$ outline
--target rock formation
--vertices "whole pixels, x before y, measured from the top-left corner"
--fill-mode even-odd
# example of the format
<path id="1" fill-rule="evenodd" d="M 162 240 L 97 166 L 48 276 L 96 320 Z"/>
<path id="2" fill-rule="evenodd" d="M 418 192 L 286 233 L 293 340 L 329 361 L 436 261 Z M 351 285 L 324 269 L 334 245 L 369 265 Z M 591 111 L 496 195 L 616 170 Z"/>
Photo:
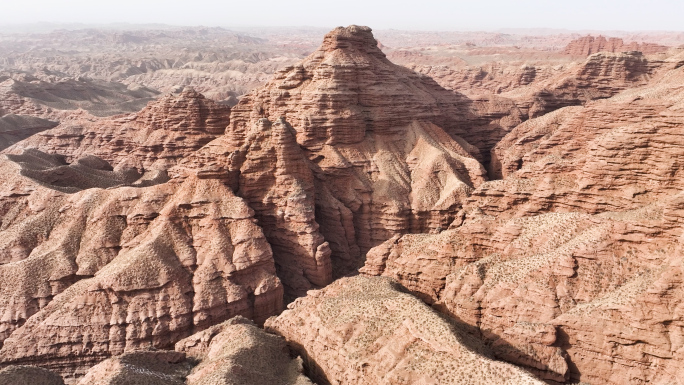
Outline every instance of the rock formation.
<path id="1" fill-rule="evenodd" d="M 556 52 L 560 66 L 494 64 L 447 73 L 438 82 L 478 88 L 467 96 L 441 87 L 434 79 L 389 62 L 368 27 L 353 26 L 331 30 L 320 47 L 298 64 L 284 68 L 268 83 L 246 95 L 232 109 L 190 90 L 162 97 L 135 114 L 100 119 L 84 111 L 49 111 L 38 101 L 7 96 L 0 106 L 7 147 L 0 157 L 0 171 L 6 180 L 0 185 L 0 365 L 38 365 L 61 374 L 67 382 L 88 385 L 135 381 L 146 383 L 254 383 L 311 384 L 293 350 L 304 358 L 304 367 L 319 384 L 394 383 L 547 383 L 666 384 L 681 378 L 684 353 L 682 276 L 683 181 L 684 55 L 676 50 L 650 57 L 638 52 L 601 52 L 576 58 Z M 518 48 L 471 49 L 474 55 L 515 54 Z M 115 41 L 134 45 L 149 35 L 122 34 Z M 49 130 L 38 117 L 53 117 L 61 123 Z M 269 335 L 244 318 L 249 318 L 285 338 Z M 35 370 L 11 367 L 6 373 L 41 374 Z M 155 63 L 156 68 L 179 68 L 175 63 Z M 34 85 L 50 82 L 42 78 L 27 81 Z M 0 78 L 5 86 L 18 79 Z"/>
<path id="2" fill-rule="evenodd" d="M 495 361 L 486 356 L 486 351 L 476 340 L 469 338 L 459 326 L 446 320 L 416 298 L 403 292 L 400 286 L 389 279 L 358 277 L 340 279 L 322 290 L 310 292 L 307 296 L 296 300 L 280 316 L 271 318 L 266 322 L 266 328 L 285 337 L 304 358 L 313 379 L 322 384 L 384 384 L 407 383 L 462 384 L 543 384 L 531 375 L 509 364 Z"/>
<path id="3" fill-rule="evenodd" d="M 0 306 L 4 313 L 0 325 L 0 363 L 37 364 L 55 370 L 67 378 L 81 375 L 86 368 L 109 356 L 144 346 L 170 347 L 181 338 L 236 315 L 243 315 L 261 322 L 282 308 L 282 287 L 276 275 L 270 247 L 253 218 L 253 211 L 227 187 L 216 180 L 187 178 L 183 181 L 134 183 L 119 172 L 106 170 L 104 161 L 87 158 L 75 165 L 57 165 L 54 157 L 33 151 L 24 155 L 7 155 L 0 165 L 8 179 L 3 185 L 2 256 L 0 260 Z"/>
<path id="4" fill-rule="evenodd" d="M 3 150 L 13 144 L 42 131 L 55 127 L 59 123 L 31 116 L 8 114 L 0 117 L 0 151 Z"/>
<path id="5" fill-rule="evenodd" d="M 619 384 L 670 383 L 681 376 L 682 356 L 681 271 L 682 188 L 681 159 L 682 89 L 684 77 L 678 56 L 665 61 L 663 70 L 643 87 L 625 90 L 611 98 L 588 103 L 583 107 L 567 107 L 519 125 L 494 148 L 492 158 L 505 179 L 483 183 L 474 191 L 450 229 L 437 235 L 415 234 L 392 238 L 369 252 L 363 274 L 391 276 L 445 314 L 471 325 L 474 334 L 484 339 L 497 357 L 523 366 L 548 381 Z"/>
<path id="6" fill-rule="evenodd" d="M 144 87 L 128 87 L 120 83 L 91 79 L 84 77 L 69 77 L 57 72 L 53 73 L 45 70 L 39 70 L 31 74 L 21 71 L 0 72 L 0 108 L 8 113 L 29 115 L 51 119 L 66 115 L 61 111 L 84 110 L 95 116 L 109 116 L 124 113 L 131 113 L 137 111 L 157 96 L 160 92 Z"/>
<path id="7" fill-rule="evenodd" d="M 182 340 L 176 344 L 176 351 L 184 352 L 189 356 L 200 362 L 198 366 L 194 367 L 187 379 L 187 385 L 208 385 L 212 384 L 239 385 L 312 385 L 311 381 L 303 374 L 302 358 L 293 357 L 284 339 L 275 335 L 267 333 L 245 318 L 237 317 Z"/>
<path id="8" fill-rule="evenodd" d="M 323 286 L 331 281 L 330 257 L 332 261 L 332 275 L 339 276 L 357 268 L 365 251 L 395 234 L 411 231 L 426 231 L 446 226 L 470 190 L 485 180 L 484 168 L 470 155 L 479 151 L 460 137 L 450 137 L 443 127 L 455 130 L 466 121 L 466 99 L 440 88 L 430 80 L 389 62 L 381 51 L 368 28 L 354 26 L 335 30 L 327 35 L 322 46 L 300 64 L 281 71 L 270 83 L 246 96 L 234 107 L 226 134 L 184 161 L 182 166 L 201 177 L 222 175 L 256 211 L 258 220 L 274 249 L 274 257 L 289 293 L 302 296 L 309 288 Z M 267 161 L 275 171 L 263 174 Z M 423 173 L 437 174 L 436 180 L 422 177 Z M 303 250 L 293 257 L 292 250 Z"/>
<path id="9" fill-rule="evenodd" d="M 638 51 L 647 54 L 661 53 L 667 51 L 668 47 L 657 44 L 644 42 L 640 43 L 633 41 L 629 43 L 624 43 L 623 39 L 613 37 L 609 38 L 600 35 L 596 37 L 589 35 L 572 41 L 564 48 L 563 53 L 576 56 L 588 56 L 595 53 L 602 52 L 610 52 L 617 53 L 621 52 Z"/>
<path id="10" fill-rule="evenodd" d="M 95 366 L 79 381 L 77 385 L 113 385 L 117 384 L 174 385 L 311 385 L 311 381 L 302 374 L 302 359 L 291 357 L 285 342 L 282 338 L 267 333 L 245 318 L 237 317 L 189 337 L 177 343 L 175 351 L 149 350 L 138 350 L 108 359 Z"/>
<path id="11" fill-rule="evenodd" d="M 63 123 L 59 126 L 42 132 L 7 149 L 5 153 L 19 153 L 25 149 L 35 148 L 48 153 L 55 153 L 66 156 L 69 162 L 86 155 L 93 155 L 109 161 L 115 167 L 135 167 L 139 170 L 164 170 L 223 133 L 229 121 L 230 108 L 210 100 L 195 91 L 188 89 L 179 94 L 169 94 L 153 102 L 136 114 L 92 121 L 82 120 L 72 120 Z"/>

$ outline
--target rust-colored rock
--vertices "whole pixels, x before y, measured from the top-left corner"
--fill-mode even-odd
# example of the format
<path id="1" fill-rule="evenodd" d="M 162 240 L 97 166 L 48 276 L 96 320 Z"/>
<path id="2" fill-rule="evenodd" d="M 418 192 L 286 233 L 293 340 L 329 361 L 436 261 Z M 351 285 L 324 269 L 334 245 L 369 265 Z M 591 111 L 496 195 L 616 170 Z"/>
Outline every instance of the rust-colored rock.
<path id="1" fill-rule="evenodd" d="M 165 170 L 218 136 L 222 135 L 229 121 L 230 108 L 212 101 L 192 90 L 186 90 L 178 94 L 167 95 L 153 102 L 136 114 L 92 121 L 84 120 L 69 120 L 52 129 L 41 132 L 7 149 L 5 153 L 19 153 L 25 149 L 35 148 L 48 153 L 55 153 L 66 156 L 69 162 L 86 155 L 97 156 L 111 163 L 115 168 L 126 167 L 134 167 L 141 171 L 152 170 Z"/>
<path id="2" fill-rule="evenodd" d="M 377 46 L 369 27 L 337 28 L 327 35 L 322 46 L 300 64 L 281 71 L 270 83 L 246 96 L 233 108 L 230 125 L 225 136 L 211 143 L 183 162 L 182 168 L 202 177 L 222 177 L 255 209 L 258 219 L 274 249 L 274 256 L 289 293 L 302 296 L 307 289 L 322 286 L 330 282 L 332 276 L 339 276 L 359 268 L 364 251 L 396 234 L 411 231 L 429 231 L 447 226 L 470 191 L 485 180 L 484 168 L 471 156 L 479 151 L 460 137 L 451 137 L 444 129 L 457 130 L 466 120 L 466 99 L 439 87 L 433 81 L 389 62 Z M 425 172 L 437 175 L 435 179 L 421 177 Z"/>
<path id="3" fill-rule="evenodd" d="M 49 167 L 50 156 L 34 153 L 22 156 L 10 155 L 0 164 L 10 179 L 3 185 L 4 209 L 0 265 L 1 337 L 0 363 L 37 364 L 54 370 L 69 378 L 81 375 L 86 368 L 109 356 L 145 346 L 169 347 L 182 338 L 236 315 L 243 315 L 261 322 L 282 309 L 283 289 L 276 275 L 270 247 L 253 218 L 253 211 L 220 181 L 194 178 L 137 188 L 116 172 L 86 167 L 98 163 L 92 158 L 75 165 Z M 52 178 L 63 173 L 73 173 L 65 180 Z M 110 187 L 114 181 L 121 187 L 107 189 L 86 187 Z M 59 183 L 70 181 L 70 187 Z"/>
<path id="4" fill-rule="evenodd" d="M 108 359 L 95 366 L 79 381 L 77 385 L 113 385 L 117 384 L 166 385 L 182 384 L 195 385 L 312 385 L 311 381 L 302 374 L 302 362 L 300 358 L 292 358 L 283 338 L 265 332 L 250 321 L 241 317 L 237 317 L 189 337 L 177 343 L 175 351 L 167 351 L 150 349 L 134 351 Z"/>
<path id="5" fill-rule="evenodd" d="M 473 326 L 474 333 L 485 340 L 497 357 L 524 366 L 542 378 L 552 381 L 618 384 L 671 383 L 681 377 L 684 319 L 682 314 L 681 255 L 682 214 L 681 131 L 684 116 L 681 101 L 684 79 L 679 56 L 665 60 L 662 70 L 643 87 L 625 90 L 608 99 L 591 102 L 582 107 L 567 107 L 521 124 L 503 139 L 492 152 L 493 165 L 498 165 L 504 179 L 482 183 L 472 194 L 450 229 L 436 235 L 407 235 L 389 240 L 369 252 L 363 274 L 392 276 L 442 312 Z"/>
<path id="6" fill-rule="evenodd" d="M 292 357 L 284 338 L 267 333 L 245 318 L 237 317 L 180 341 L 176 345 L 176 351 L 183 352 L 201 362 L 187 377 L 187 385 L 312 385 L 311 381 L 303 374 L 302 360 L 298 357 Z"/>
<path id="7" fill-rule="evenodd" d="M 116 381 L 126 378 L 150 382 L 210 384 L 219 378 L 236 383 L 310 383 L 280 337 L 268 335 L 243 319 L 221 323 L 238 314 L 261 323 L 294 299 L 290 309 L 266 324 L 285 337 L 320 383 L 460 383 L 539 383 L 525 369 L 548 383 L 673 384 L 683 375 L 682 249 L 683 207 L 684 56 L 675 49 L 655 55 L 624 49 L 617 41 L 577 43 L 582 54 L 536 53 L 535 58 L 549 57 L 552 64 L 527 59 L 530 48 L 465 46 L 470 56 L 441 58 L 436 63 L 453 69 L 438 69 L 429 62 L 452 49 L 444 46 L 393 56 L 420 62 L 410 66 L 423 74 L 390 63 L 367 26 L 334 29 L 314 53 L 246 96 L 231 110 L 189 90 L 162 98 L 135 115 L 99 119 L 83 111 L 50 111 L 37 100 L 8 93 L 0 104 L 2 111 L 54 118 L 62 123 L 10 146 L 0 160 L 0 288 L 0 365 L 33 364 L 53 369 L 72 383 L 103 359 L 82 381 Z M 4 114 L 3 127 L 43 130 L 42 121 Z M 354 273 L 364 263 L 361 274 L 390 276 L 416 295 L 417 299 L 384 277 L 337 278 Z M 142 69 L 137 79 L 166 75 Z M 2 136 L 9 144 L 28 132 Z M 16 89 L 10 78 L 1 76 L 5 89 Z M 177 63 L 155 63 L 156 68 L 179 68 Z M 139 37 L 124 34 L 115 38 L 130 43 Z M 470 88 L 465 94 L 439 87 Z M 476 58 L 501 57 L 497 64 Z M 254 355 L 267 356 L 270 360 L 254 362 Z"/>
<path id="8" fill-rule="evenodd" d="M 314 380 L 323 384 L 386 384 L 409 383 L 448 384 L 543 384 L 530 374 L 509 364 L 492 360 L 486 356 L 487 351 L 455 324 L 447 321 L 416 298 L 403 292 L 400 286 L 388 279 L 357 276 L 338 280 L 324 289 L 310 292 L 307 296 L 296 300 L 280 316 L 271 318 L 266 323 L 267 328 L 285 337 L 305 359 L 305 363 Z"/>

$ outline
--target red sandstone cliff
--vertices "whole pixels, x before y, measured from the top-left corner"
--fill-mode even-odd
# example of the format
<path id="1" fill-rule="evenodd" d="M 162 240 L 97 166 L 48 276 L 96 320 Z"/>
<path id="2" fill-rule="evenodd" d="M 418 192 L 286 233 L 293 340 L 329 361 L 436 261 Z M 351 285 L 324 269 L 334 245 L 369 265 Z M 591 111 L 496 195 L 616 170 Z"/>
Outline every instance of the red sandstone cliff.
<path id="1" fill-rule="evenodd" d="M 0 305 L 5 315 L 0 322 L 0 362 L 36 364 L 53 369 L 68 377 L 81 374 L 88 367 L 111 355 L 144 346 L 168 347 L 189 334 L 236 315 L 243 315 L 261 322 L 281 310 L 283 289 L 276 275 L 270 247 L 253 218 L 253 211 L 228 188 L 218 181 L 192 178 L 144 187 L 133 187 L 130 179 L 118 172 L 92 168 L 93 160 L 69 166 L 60 163 L 59 159 L 33 151 L 23 155 L 7 155 L 0 165 L 8 179 L 3 185 L 2 254 L 0 258 Z M 86 187 L 116 187 L 108 189 Z"/>
<path id="2" fill-rule="evenodd" d="M 583 107 L 568 107 L 521 124 L 496 145 L 492 157 L 502 172 L 503 179 L 484 183 L 474 191 L 459 218 L 440 235 L 407 235 L 392 239 L 368 252 L 364 274 L 392 276 L 440 311 L 473 326 L 473 333 L 485 339 L 498 357 L 524 366 L 545 379 L 557 382 L 580 381 L 615 384 L 668 383 L 681 376 L 681 333 L 682 317 L 681 265 L 682 195 L 681 153 L 682 97 L 684 79 L 679 56 L 666 60 L 664 71 L 643 87 L 624 91 L 609 99 L 588 103 Z"/>
<path id="3" fill-rule="evenodd" d="M 299 65 L 283 70 L 268 84 L 244 97 L 233 109 L 226 135 L 209 144 L 183 162 L 178 173 L 189 172 L 204 177 L 222 177 L 257 211 L 257 217 L 273 247 L 276 264 L 283 273 L 283 281 L 293 294 L 302 295 L 308 288 L 324 286 L 337 276 L 358 268 L 365 251 L 395 234 L 410 231 L 427 231 L 447 226 L 470 191 L 485 180 L 484 168 L 470 155 L 479 151 L 460 137 L 452 137 L 445 132 L 446 127 L 455 130 L 467 120 L 466 99 L 441 88 L 428 79 L 389 62 L 379 50 L 369 28 L 353 26 L 334 30 L 327 35 L 322 46 Z M 422 177 L 427 173 L 437 175 L 435 179 Z"/>
<path id="4" fill-rule="evenodd" d="M 250 336 L 242 353 L 271 355 L 258 372 L 279 367 L 283 383 L 307 383 L 295 358 L 283 352 L 283 341 L 241 322 L 212 326 L 238 314 L 261 322 L 282 311 L 283 301 L 306 295 L 265 325 L 305 358 L 305 367 L 318 381 L 336 383 L 423 381 L 437 383 L 539 383 L 516 364 L 551 383 L 583 382 L 617 384 L 670 383 L 682 376 L 683 338 L 681 245 L 684 202 L 681 166 L 684 78 L 681 54 L 651 61 L 639 53 L 598 53 L 558 75 L 531 80 L 504 95 L 470 99 L 442 88 L 430 79 L 389 62 L 366 26 L 333 29 L 320 48 L 298 65 L 280 71 L 272 81 L 243 98 L 231 112 L 191 92 L 167 97 L 132 116 L 48 130 L 12 147 L 0 162 L 6 180 L 0 187 L 0 364 L 38 364 L 55 370 L 71 381 L 105 358 L 124 353 L 95 367 L 84 380 L 136 375 L 155 368 L 167 383 L 201 382 L 227 373 L 253 375 L 236 361 L 241 356 L 224 343 Z M 131 352 L 145 347 L 168 348 L 198 330 L 175 347 L 202 361 L 192 374 L 182 352 Z M 391 276 L 432 309 L 387 279 L 362 277 L 333 279 L 355 271 L 363 263 L 362 274 Z M 490 173 L 501 180 L 487 181 L 483 165 L 492 147 Z M 26 150 L 31 145 L 67 156 Z"/>

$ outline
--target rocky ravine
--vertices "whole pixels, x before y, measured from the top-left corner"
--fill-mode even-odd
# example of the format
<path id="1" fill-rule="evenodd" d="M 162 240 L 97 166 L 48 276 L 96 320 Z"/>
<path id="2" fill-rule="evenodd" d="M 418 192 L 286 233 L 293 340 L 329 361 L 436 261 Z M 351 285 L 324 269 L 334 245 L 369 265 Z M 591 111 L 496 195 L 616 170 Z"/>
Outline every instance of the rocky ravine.
<path id="1" fill-rule="evenodd" d="M 472 326 L 474 333 L 488 341 L 498 357 L 526 366 L 543 378 L 558 382 L 575 381 L 616 384 L 671 383 L 682 377 L 681 367 L 684 356 L 681 271 L 682 199 L 682 96 L 684 81 L 680 55 L 665 61 L 663 72 L 643 87 L 628 89 L 609 99 L 589 103 L 582 107 L 567 107 L 519 125 L 493 149 L 492 156 L 504 179 L 483 183 L 471 194 L 458 220 L 439 235 L 408 235 L 394 238 L 368 252 L 364 274 L 392 276 L 439 310 Z"/>
<path id="2" fill-rule="evenodd" d="M 486 179 L 483 166 L 472 156 L 480 151 L 458 136 L 450 136 L 441 126 L 456 129 L 474 115 L 467 107 L 467 99 L 441 88 L 429 79 L 388 62 L 367 27 L 338 28 L 327 36 L 322 46 L 299 66 L 285 70 L 268 85 L 244 98 L 227 116 L 229 110 L 191 91 L 159 99 L 135 115 L 74 125 L 71 121 L 7 148 L 2 164 L 9 178 L 3 186 L 2 309 L 2 364 L 37 364 L 60 372 L 69 382 L 106 357 L 147 346 L 166 349 L 182 338 L 238 314 L 260 322 L 281 311 L 283 303 L 361 267 L 365 251 L 396 234 L 412 231 L 433 231 L 449 224 L 470 192 Z M 424 173 L 439 175 L 438 179 L 424 178 Z"/>
<path id="3" fill-rule="evenodd" d="M 619 384 L 670 383 L 681 377 L 683 333 L 681 251 L 682 188 L 680 155 L 684 77 L 681 53 L 654 60 L 639 54 L 596 54 L 559 77 L 540 79 L 544 87 L 513 91 L 503 97 L 475 100 L 440 87 L 434 80 L 387 61 L 368 27 L 351 26 L 330 31 L 320 48 L 299 64 L 280 71 L 269 83 L 247 95 L 229 111 L 191 91 L 166 97 L 131 116 L 85 125 L 77 130 L 62 124 L 11 146 L 0 161 L 7 179 L 0 192 L 0 311 L 0 366 L 34 364 L 58 371 L 69 383 L 140 377 L 140 381 L 207 383 L 214 381 L 274 382 L 269 370 L 277 368 L 283 383 L 320 383 L 499 383 L 521 384 L 581 382 Z M 237 315 L 248 317 L 280 336 L 268 335 L 242 319 L 220 324 Z M 268 352 L 273 361 L 244 364 L 247 357 Z M 346 277 L 361 268 L 362 277 Z M 295 356 L 303 357 L 303 373 Z"/>

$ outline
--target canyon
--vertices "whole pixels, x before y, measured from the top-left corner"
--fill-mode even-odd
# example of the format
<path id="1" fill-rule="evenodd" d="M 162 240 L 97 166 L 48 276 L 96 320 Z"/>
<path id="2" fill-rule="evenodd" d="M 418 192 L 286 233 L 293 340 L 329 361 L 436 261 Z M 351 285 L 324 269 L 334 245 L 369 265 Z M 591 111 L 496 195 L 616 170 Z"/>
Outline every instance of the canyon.
<path id="1" fill-rule="evenodd" d="M 543 36 L 488 34 L 401 34 L 354 25 L 332 29 L 320 40 L 321 31 L 239 33 L 205 28 L 120 32 L 89 30 L 51 32 L 45 35 L 10 35 L 0 40 L 0 167 L 4 180 L 0 187 L 0 384 L 23 382 L 90 385 L 130 383 L 161 384 L 677 384 L 684 376 L 684 305 L 682 245 L 684 214 L 684 48 L 671 46 L 678 36 L 643 38 L 563 35 Z M 86 40 L 97 53 L 85 55 L 73 36 Z M 27 40 L 41 49 L 20 52 Z M 71 53 L 53 53 L 49 47 L 68 47 Z"/>

